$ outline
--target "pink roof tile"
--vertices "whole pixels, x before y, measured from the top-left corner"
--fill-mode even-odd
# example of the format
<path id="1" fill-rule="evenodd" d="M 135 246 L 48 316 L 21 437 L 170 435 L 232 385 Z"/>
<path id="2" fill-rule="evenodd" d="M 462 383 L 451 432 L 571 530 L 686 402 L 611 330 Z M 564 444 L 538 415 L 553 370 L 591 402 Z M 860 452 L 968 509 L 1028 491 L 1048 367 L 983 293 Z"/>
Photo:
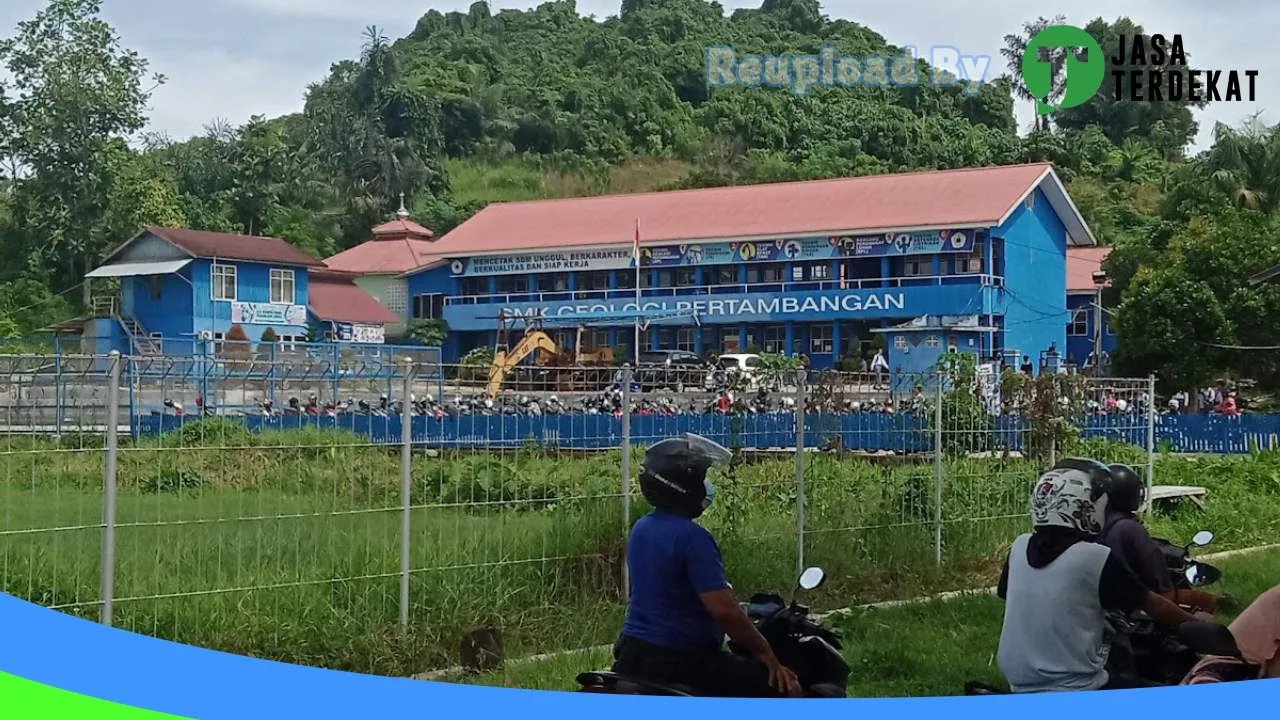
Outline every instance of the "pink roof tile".
<path id="1" fill-rule="evenodd" d="M 1067 251 L 1067 292 L 1093 292 L 1095 287 L 1092 277 L 1092 273 L 1101 269 L 1102 264 L 1112 251 L 1112 247 L 1069 247 Z"/>
<path id="2" fill-rule="evenodd" d="M 323 321 L 370 324 L 387 324 L 396 322 L 400 319 L 362 288 L 355 284 L 353 274 L 330 272 L 317 270 L 310 273 L 308 291 L 310 311 Z"/>
<path id="3" fill-rule="evenodd" d="M 371 240 L 337 254 L 325 260 L 325 264 L 336 270 L 362 274 L 397 274 L 420 267 L 433 261 L 438 255 L 433 242 L 413 239 L 401 239 L 399 240 Z"/>
<path id="4" fill-rule="evenodd" d="M 381 236 L 404 236 L 427 239 L 434 236 L 433 231 L 404 217 L 398 218 L 373 228 L 372 232 L 375 237 L 381 239 Z"/>
<path id="5" fill-rule="evenodd" d="M 739 239 L 836 232 L 938 227 L 987 226 L 999 224 L 1044 178 L 1053 176 L 1055 189 L 1050 198 L 1061 215 L 1072 214 L 1067 223 L 1080 243 L 1092 243 L 1092 238 L 1053 174 L 1051 163 L 1032 164 L 663 192 L 492 204 L 432 244 L 433 253 L 448 256 L 632 243 L 638 218 L 643 244 L 688 240 Z"/>

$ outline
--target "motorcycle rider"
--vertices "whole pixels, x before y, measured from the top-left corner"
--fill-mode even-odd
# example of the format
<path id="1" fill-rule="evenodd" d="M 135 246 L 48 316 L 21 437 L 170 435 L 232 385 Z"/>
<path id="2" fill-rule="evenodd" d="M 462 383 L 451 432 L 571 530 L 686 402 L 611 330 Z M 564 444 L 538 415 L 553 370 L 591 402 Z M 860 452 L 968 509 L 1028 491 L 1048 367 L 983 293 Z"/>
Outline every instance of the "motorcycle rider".
<path id="1" fill-rule="evenodd" d="M 997 593 L 1006 603 L 997 663 L 1014 693 L 1046 692 L 1141 687 L 1144 682 L 1108 673 L 1107 610 L 1131 611 L 1144 610 L 1155 622 L 1173 626 L 1197 619 L 1163 597 L 1148 590 L 1115 552 L 1096 541 L 1105 520 L 1110 471 L 1097 460 L 1071 458 L 1060 461 L 1036 481 L 1031 497 L 1033 531 L 1016 539 L 1003 568 Z"/>
<path id="2" fill-rule="evenodd" d="M 729 450 L 699 435 L 687 434 L 663 440 L 646 450 L 639 478 L 642 494 L 655 509 L 634 524 L 627 550 L 631 594 L 626 622 L 614 649 L 614 672 L 639 679 L 692 686 L 698 694 L 723 697 L 799 697 L 801 690 L 796 674 L 781 664 L 770 645 L 740 607 L 725 576 L 721 554 L 712 535 L 695 521 L 712 503 L 715 490 L 706 473 L 713 464 L 731 459 Z M 752 652 L 754 657 L 732 654 L 721 649 L 726 632 L 733 641 Z"/>
<path id="3" fill-rule="evenodd" d="M 1145 484 L 1132 467 L 1120 463 L 1107 466 L 1111 477 L 1105 521 L 1100 539 L 1129 566 L 1148 589 L 1173 602 L 1212 614 L 1219 605 L 1230 605 L 1230 598 L 1226 596 L 1219 598 L 1210 593 L 1194 588 L 1176 589 L 1163 551 L 1158 543 L 1152 539 L 1148 531 L 1136 514 L 1144 502 Z"/>

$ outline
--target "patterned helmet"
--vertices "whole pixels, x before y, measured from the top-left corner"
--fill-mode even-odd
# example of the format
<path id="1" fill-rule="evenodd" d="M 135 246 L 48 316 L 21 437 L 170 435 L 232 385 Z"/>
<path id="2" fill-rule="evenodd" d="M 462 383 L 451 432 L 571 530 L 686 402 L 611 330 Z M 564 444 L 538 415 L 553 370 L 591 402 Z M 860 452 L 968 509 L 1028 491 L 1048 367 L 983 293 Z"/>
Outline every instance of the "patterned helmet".
<path id="1" fill-rule="evenodd" d="M 1061 527 L 1078 531 L 1087 535 L 1097 535 L 1101 533 L 1106 516 L 1107 492 L 1110 486 L 1110 474 L 1107 466 L 1097 460 L 1069 458 L 1059 462 L 1036 481 L 1031 500 L 1032 519 L 1034 527 Z"/>

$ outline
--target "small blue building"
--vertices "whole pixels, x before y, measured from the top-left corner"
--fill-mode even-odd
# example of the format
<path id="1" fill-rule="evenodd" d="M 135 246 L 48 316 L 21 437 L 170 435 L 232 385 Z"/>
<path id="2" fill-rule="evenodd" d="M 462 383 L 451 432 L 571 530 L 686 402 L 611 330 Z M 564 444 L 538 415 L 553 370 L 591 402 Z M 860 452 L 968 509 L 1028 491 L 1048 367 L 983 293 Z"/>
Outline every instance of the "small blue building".
<path id="1" fill-rule="evenodd" d="M 238 325 L 251 344 L 261 343 L 265 334 L 283 343 L 327 340 L 382 343 L 382 327 L 396 318 L 353 283 L 354 277 L 331 271 L 321 262 L 281 239 L 169 228 L 149 227 L 108 255 L 100 266 L 86 275 L 86 294 L 91 299 L 92 316 L 83 332 L 87 350 L 100 354 L 115 350 L 131 354 L 200 354 L 219 347 Z M 118 279 L 118 290 L 94 293 L 92 284 L 105 285 L 105 279 Z M 325 337 L 310 337 L 315 329 Z"/>
<path id="2" fill-rule="evenodd" d="M 1102 269 L 1102 265 L 1112 250 L 1108 247 L 1082 247 L 1069 249 L 1067 258 L 1068 266 L 1067 308 L 1070 313 L 1067 332 L 1067 362 L 1082 368 L 1094 352 L 1099 339 L 1104 356 L 1114 356 L 1118 341 L 1110 322 L 1108 309 L 1097 304 L 1098 289 L 1092 275 Z M 1094 334 L 1097 327 L 1101 328 L 1101 334 Z"/>
<path id="3" fill-rule="evenodd" d="M 677 315 L 653 321 L 641 337 L 642 350 L 676 349 L 705 354 L 755 350 L 808 356 L 814 368 L 832 367 L 843 358 L 867 356 L 877 333 L 925 317 L 975 317 L 960 344 L 985 358 L 1016 354 L 1037 358 L 1043 350 L 1067 345 L 1067 248 L 1095 245 L 1093 236 L 1049 163 L 628 195 L 492 204 L 433 244 L 434 260 L 405 274 L 414 318 L 442 317 L 453 331 L 444 359 L 453 361 L 472 348 L 496 345 L 502 329 L 515 330 L 554 317 L 559 327 L 579 316 L 584 327 L 550 331 L 560 347 L 570 350 L 579 337 L 586 348 L 612 347 L 631 354 L 631 322 L 595 320 L 613 313 L 693 311 L 697 322 Z M 896 371 L 918 364 L 901 352 Z"/>

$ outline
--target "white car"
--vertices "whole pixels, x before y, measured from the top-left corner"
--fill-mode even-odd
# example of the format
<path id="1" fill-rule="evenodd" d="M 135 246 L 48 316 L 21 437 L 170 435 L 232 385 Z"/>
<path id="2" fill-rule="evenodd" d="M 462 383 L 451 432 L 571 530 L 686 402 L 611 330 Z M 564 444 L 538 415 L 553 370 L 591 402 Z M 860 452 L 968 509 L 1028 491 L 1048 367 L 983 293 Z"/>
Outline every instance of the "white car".
<path id="1" fill-rule="evenodd" d="M 757 374 L 760 363 L 760 355 L 745 353 L 720 354 L 719 359 L 724 366 L 726 376 L 738 375 L 746 379 L 748 387 L 754 389 L 757 384 Z M 715 390 L 717 385 L 715 375 L 717 371 L 713 370 L 707 374 L 706 386 L 708 390 Z"/>

